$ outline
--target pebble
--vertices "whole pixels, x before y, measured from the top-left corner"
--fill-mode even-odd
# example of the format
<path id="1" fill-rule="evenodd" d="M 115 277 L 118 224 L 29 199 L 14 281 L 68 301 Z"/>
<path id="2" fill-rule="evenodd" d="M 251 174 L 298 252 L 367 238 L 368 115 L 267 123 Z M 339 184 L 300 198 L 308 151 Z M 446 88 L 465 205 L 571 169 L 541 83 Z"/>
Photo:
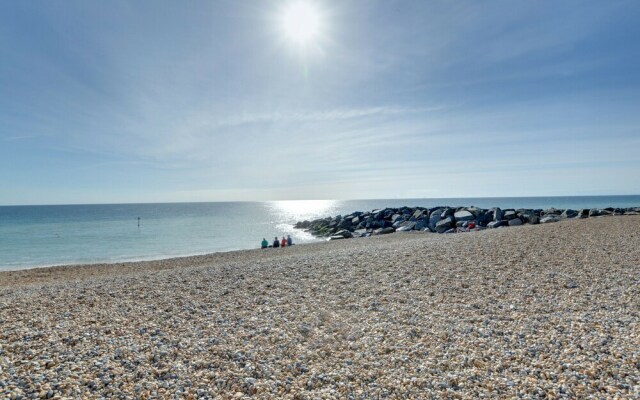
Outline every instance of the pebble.
<path id="1" fill-rule="evenodd" d="M 627 399 L 640 398 L 640 235 L 632 234 L 640 223 L 640 215 L 617 218 L 581 219 L 560 224 L 526 225 L 514 230 L 487 230 L 466 235 L 388 235 L 298 246 L 282 251 L 243 251 L 159 261 L 96 266 L 83 266 L 0 273 L 0 398 L 398 398 L 612 398 Z"/>

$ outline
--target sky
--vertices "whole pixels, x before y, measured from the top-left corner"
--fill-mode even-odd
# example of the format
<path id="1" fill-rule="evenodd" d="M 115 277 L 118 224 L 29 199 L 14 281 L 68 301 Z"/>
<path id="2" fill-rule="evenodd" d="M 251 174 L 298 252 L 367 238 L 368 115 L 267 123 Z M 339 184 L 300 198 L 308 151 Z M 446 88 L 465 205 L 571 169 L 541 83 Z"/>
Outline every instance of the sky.
<path id="1" fill-rule="evenodd" d="M 394 1 L 390 0 L 174 1 L 23 1 L 0 1 L 0 204 L 58 204 L 142 202 L 530 196 L 640 194 L 640 3 L 636 1 Z M 313 15 L 290 15 L 292 7 L 302 7 Z"/>

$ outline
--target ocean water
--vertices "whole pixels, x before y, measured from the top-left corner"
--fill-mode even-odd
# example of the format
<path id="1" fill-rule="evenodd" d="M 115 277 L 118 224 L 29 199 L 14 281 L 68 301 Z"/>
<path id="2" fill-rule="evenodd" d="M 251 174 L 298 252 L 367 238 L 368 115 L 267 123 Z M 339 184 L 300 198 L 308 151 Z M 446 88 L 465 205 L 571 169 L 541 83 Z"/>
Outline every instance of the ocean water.
<path id="1" fill-rule="evenodd" d="M 387 207 L 414 206 L 433 207 L 442 205 L 514 208 L 559 208 L 640 207 L 640 195 L 626 196 L 542 197 L 361 200 L 338 201 L 324 200 L 297 201 L 142 204 L 25 206 L 0 206 L 0 270 L 11 270 L 56 265 L 147 260 L 243 249 L 258 248 L 263 237 L 272 242 L 275 236 L 291 235 L 296 243 L 307 243 L 321 240 L 293 227 L 294 222 Z"/>

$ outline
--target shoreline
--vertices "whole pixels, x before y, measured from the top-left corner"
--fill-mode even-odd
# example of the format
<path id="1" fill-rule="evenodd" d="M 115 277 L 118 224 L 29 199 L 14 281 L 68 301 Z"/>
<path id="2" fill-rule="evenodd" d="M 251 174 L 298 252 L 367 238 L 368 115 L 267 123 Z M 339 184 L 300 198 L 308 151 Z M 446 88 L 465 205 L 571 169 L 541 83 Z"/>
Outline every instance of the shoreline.
<path id="1" fill-rule="evenodd" d="M 192 261 L 199 262 L 204 262 L 213 257 L 220 254 L 226 254 L 243 253 L 248 251 L 263 250 L 273 250 L 272 248 L 262 249 L 256 246 L 252 248 L 228 250 L 163 257 L 163 256 L 144 258 L 140 259 L 136 258 L 132 259 L 85 263 L 57 264 L 50 264 L 32 266 L 15 269 L 0 269 L 0 288 L 2 285 L 2 276 L 6 274 L 13 274 L 28 271 L 45 271 L 66 270 L 70 268 L 89 268 L 93 267 L 102 268 L 106 268 L 120 266 L 127 266 L 144 265 L 150 263 L 163 263 L 175 261 L 179 263 Z M 331 237 L 316 236 L 318 241 L 303 243 L 295 243 L 295 247 L 302 246 L 319 245 L 331 241 Z M 437 232 L 409 230 L 397 230 L 396 234 L 424 234 L 426 235 L 435 234 Z M 606 215 L 595 218 L 626 217 L 631 217 L 636 214 L 623 214 L 621 215 Z M 563 223 L 578 221 L 582 219 L 571 218 L 557 221 Z M 372 237 L 369 235 L 355 236 L 348 238 L 362 239 Z M 482 232 L 488 228 L 471 231 L 474 232 Z M 498 228 L 512 228 L 508 226 L 502 226 Z M 331 218 L 324 218 L 321 221 L 327 220 Z M 457 233 L 470 233 L 468 232 L 454 232 Z"/>

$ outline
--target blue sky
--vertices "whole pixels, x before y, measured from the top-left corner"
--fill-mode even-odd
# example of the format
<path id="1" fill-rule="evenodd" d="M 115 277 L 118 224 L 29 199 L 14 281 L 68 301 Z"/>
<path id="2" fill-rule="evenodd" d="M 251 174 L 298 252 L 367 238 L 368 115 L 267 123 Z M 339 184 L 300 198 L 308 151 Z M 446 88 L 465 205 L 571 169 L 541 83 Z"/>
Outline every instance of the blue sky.
<path id="1" fill-rule="evenodd" d="M 318 34 L 302 46 L 286 38 L 280 17 L 292 1 L 108 1 L 29 1 L 0 1 L 0 204 L 32 204 L 243 200 L 448 197 L 640 194 L 640 4 L 636 1 L 329 1 L 309 0 L 321 20 Z"/>

